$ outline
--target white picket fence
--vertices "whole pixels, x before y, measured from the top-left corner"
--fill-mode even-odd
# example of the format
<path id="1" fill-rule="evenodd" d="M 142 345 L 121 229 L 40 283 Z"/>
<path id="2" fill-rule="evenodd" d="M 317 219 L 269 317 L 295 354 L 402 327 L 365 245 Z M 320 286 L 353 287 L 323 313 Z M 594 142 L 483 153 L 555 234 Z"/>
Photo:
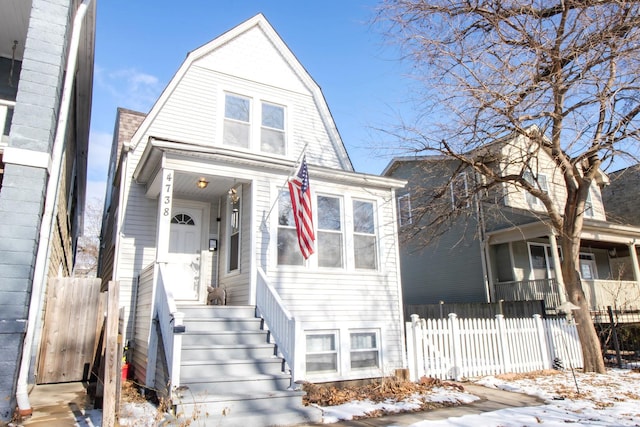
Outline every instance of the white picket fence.
<path id="1" fill-rule="evenodd" d="M 420 319 L 418 315 L 411 315 L 411 322 L 406 323 L 408 360 L 411 381 L 417 381 L 424 376 L 445 379 L 456 379 L 467 378 L 504 373 L 527 372 L 552 368 L 554 360 L 558 357 L 565 369 L 582 367 L 582 354 L 576 326 L 563 319 L 542 319 L 539 314 L 529 318 L 513 318 L 505 319 L 501 314 L 492 319 L 460 319 L 453 313 L 446 319 Z"/>

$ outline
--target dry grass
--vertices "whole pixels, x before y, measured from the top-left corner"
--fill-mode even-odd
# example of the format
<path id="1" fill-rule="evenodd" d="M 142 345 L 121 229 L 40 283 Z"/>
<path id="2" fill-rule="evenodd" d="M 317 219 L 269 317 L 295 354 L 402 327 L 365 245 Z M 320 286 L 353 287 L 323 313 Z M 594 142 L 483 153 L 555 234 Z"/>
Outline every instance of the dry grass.
<path id="1" fill-rule="evenodd" d="M 333 406 L 342 404 L 356 400 L 369 400 L 377 403 L 389 400 L 397 401 L 401 401 L 417 394 L 428 394 L 435 387 L 453 388 L 459 391 L 464 391 L 463 385 L 455 383 L 442 381 L 438 379 L 423 377 L 419 383 L 415 383 L 397 378 L 393 377 L 388 377 L 380 380 L 376 380 L 367 385 L 344 387 L 339 389 L 333 386 L 327 386 L 310 383 L 303 383 L 303 390 L 307 393 L 304 399 L 304 404 L 315 404 L 321 406 Z"/>

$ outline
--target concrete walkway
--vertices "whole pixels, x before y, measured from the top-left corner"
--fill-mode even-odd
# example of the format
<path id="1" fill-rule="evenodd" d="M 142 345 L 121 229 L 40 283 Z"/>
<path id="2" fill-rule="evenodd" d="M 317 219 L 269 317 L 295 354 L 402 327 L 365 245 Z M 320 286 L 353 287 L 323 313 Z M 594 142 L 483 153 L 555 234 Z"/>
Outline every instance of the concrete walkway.
<path id="1" fill-rule="evenodd" d="M 424 420 L 437 420 L 476 414 L 509 408 L 538 406 L 544 404 L 542 400 L 533 396 L 489 388 L 470 383 L 463 383 L 465 391 L 480 398 L 480 399 L 472 403 L 451 407 L 419 412 L 405 413 L 351 421 L 340 421 L 336 423 L 322 425 L 334 427 L 366 427 L 407 426 Z M 317 426 L 321 424 L 309 424 L 301 427 Z"/>
<path id="2" fill-rule="evenodd" d="M 308 424 L 297 427 L 308 427 L 320 425 L 338 427 L 366 427 L 407 426 L 425 420 L 437 420 L 516 407 L 526 407 L 542 405 L 543 401 L 533 396 L 493 389 L 470 383 L 463 383 L 465 390 L 481 399 L 469 404 L 420 412 L 398 414 L 353 421 L 342 421 L 330 424 Z M 27 427 L 66 427 L 77 426 L 82 427 L 89 426 L 85 415 L 85 408 L 91 408 L 85 388 L 81 382 L 35 386 L 30 395 L 30 402 L 33 409 L 33 415 L 22 422 L 13 425 Z"/>

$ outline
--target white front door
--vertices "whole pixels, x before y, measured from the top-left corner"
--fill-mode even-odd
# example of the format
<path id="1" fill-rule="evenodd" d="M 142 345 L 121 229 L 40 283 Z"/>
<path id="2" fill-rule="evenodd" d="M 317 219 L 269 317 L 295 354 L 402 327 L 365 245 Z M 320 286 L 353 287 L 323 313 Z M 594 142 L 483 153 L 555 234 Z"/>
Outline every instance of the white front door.
<path id="1" fill-rule="evenodd" d="M 183 206 L 176 204 L 173 208 L 170 229 L 168 273 L 169 284 L 176 300 L 199 300 L 200 281 L 202 240 L 202 225 L 203 213 L 202 209 Z"/>

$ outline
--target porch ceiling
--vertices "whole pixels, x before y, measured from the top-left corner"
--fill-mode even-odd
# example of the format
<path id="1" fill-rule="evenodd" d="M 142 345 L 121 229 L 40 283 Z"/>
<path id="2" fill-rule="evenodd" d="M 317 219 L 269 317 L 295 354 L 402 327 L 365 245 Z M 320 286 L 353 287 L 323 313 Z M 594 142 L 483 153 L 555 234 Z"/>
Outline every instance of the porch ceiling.
<path id="1" fill-rule="evenodd" d="M 15 60 L 22 60 L 24 53 L 24 47 L 26 39 L 31 8 L 32 4 L 32 0 L 3 0 L 0 4 L 0 56 L 8 58 L 12 58 L 12 49 L 14 41 L 18 41 L 16 47 Z"/>
<path id="2" fill-rule="evenodd" d="M 612 243 L 627 245 L 632 244 L 640 244 L 640 227 L 623 226 L 606 222 L 590 220 L 585 220 L 581 236 L 582 241 L 590 241 L 593 248 L 600 244 L 602 248 L 607 248 Z M 542 221 L 530 223 L 500 230 L 492 231 L 487 233 L 487 240 L 488 244 L 493 245 L 531 239 L 541 237 L 545 237 L 555 233 L 550 225 Z"/>

